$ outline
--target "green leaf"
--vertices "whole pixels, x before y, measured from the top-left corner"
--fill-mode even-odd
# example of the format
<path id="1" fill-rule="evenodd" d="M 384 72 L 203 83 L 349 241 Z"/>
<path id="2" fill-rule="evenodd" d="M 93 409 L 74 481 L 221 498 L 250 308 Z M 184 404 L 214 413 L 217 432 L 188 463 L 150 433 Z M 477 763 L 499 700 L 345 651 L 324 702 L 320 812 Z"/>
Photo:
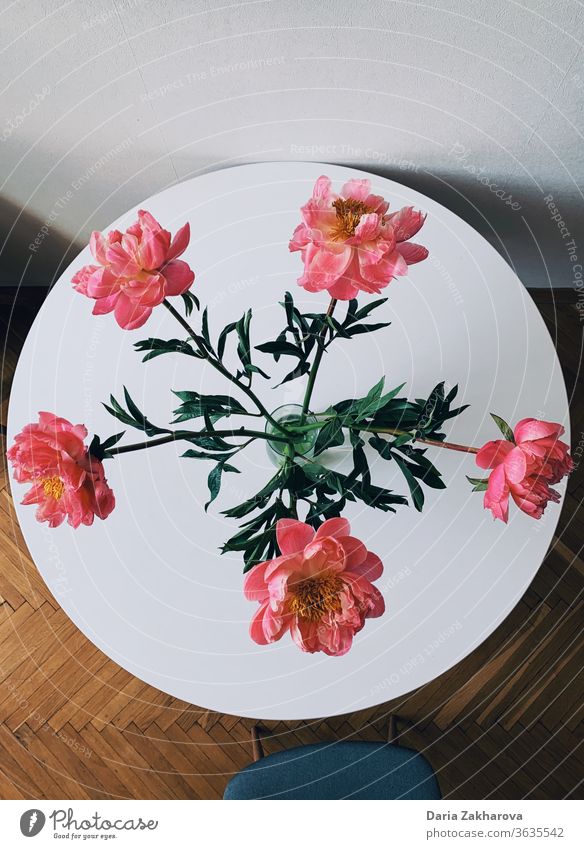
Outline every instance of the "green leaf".
<path id="1" fill-rule="evenodd" d="M 281 303 L 285 310 L 288 327 L 292 329 L 294 325 L 294 304 L 293 297 L 290 292 L 286 291 L 284 297 L 284 302 Z"/>
<path id="2" fill-rule="evenodd" d="M 384 386 L 384 378 L 381 379 L 369 392 L 364 398 L 356 403 L 355 411 L 357 422 L 374 416 L 389 404 L 395 396 L 403 388 L 405 382 L 383 395 L 381 394 Z"/>
<path id="3" fill-rule="evenodd" d="M 311 366 L 305 361 L 301 361 L 293 370 L 289 372 L 277 386 L 280 386 L 297 378 L 300 377 L 309 372 Z"/>
<path id="4" fill-rule="evenodd" d="M 101 442 L 99 436 L 95 433 L 89 446 L 89 454 L 99 460 L 110 459 L 116 455 L 114 455 L 109 453 L 109 449 L 113 447 L 124 435 L 125 431 L 109 436 L 104 442 Z"/>
<path id="5" fill-rule="evenodd" d="M 398 434 L 395 438 L 393 444 L 396 449 L 412 441 L 414 437 L 411 433 Z"/>
<path id="6" fill-rule="evenodd" d="M 218 359 L 222 360 L 228 335 L 235 330 L 237 322 L 233 322 L 226 325 L 221 332 L 218 339 L 217 350 Z"/>
<path id="7" fill-rule="evenodd" d="M 346 331 L 346 336 L 350 338 L 356 335 L 375 332 L 376 331 L 390 326 L 391 322 L 383 322 L 385 323 L 364 324 L 360 324 L 352 326 Z"/>
<path id="8" fill-rule="evenodd" d="M 160 428 L 151 423 L 144 415 L 133 401 L 127 389 L 124 386 L 124 395 L 128 409 L 127 413 L 112 395 L 110 395 L 110 406 L 104 403 L 104 408 L 113 416 L 124 423 L 145 432 L 148 436 L 152 436 L 163 433 L 169 433 L 168 429 Z"/>
<path id="9" fill-rule="evenodd" d="M 251 363 L 250 354 L 249 326 L 251 319 L 251 310 L 248 310 L 236 324 L 236 330 L 238 337 L 238 355 L 245 371 Z"/>
<path id="10" fill-rule="evenodd" d="M 192 292 L 188 291 L 181 294 L 185 307 L 185 313 L 188 318 L 191 314 L 194 306 L 199 310 L 200 308 L 200 303 L 197 297 L 192 293 Z"/>
<path id="11" fill-rule="evenodd" d="M 438 470 L 428 458 L 425 453 L 426 449 L 414 448 L 410 446 L 398 448 L 406 457 L 414 474 L 425 482 L 427 481 L 426 474 L 430 478 L 441 478 L 441 474 Z M 434 488 L 444 488 L 443 485 Z M 432 483 L 427 485 L 433 486 Z M 419 469 L 419 472 L 414 470 Z"/>
<path id="12" fill-rule="evenodd" d="M 275 529 L 277 521 L 282 518 L 295 518 L 295 512 L 285 505 L 279 497 L 273 503 L 261 513 L 245 523 L 241 529 L 222 546 L 222 551 L 243 551 L 244 565 L 244 573 L 250 569 L 259 562 L 272 558 L 279 553 L 277 546 Z"/>
<path id="13" fill-rule="evenodd" d="M 227 455 L 223 454 L 217 454 L 209 453 L 192 449 L 188 449 L 180 457 L 187 458 L 208 460 L 212 460 L 221 462 L 230 458 L 236 451 Z"/>
<path id="14" fill-rule="evenodd" d="M 473 478 L 466 476 L 467 480 L 473 485 L 473 491 L 484 491 L 487 489 L 489 478 Z"/>
<path id="15" fill-rule="evenodd" d="M 372 407 L 368 412 L 368 417 L 376 414 L 388 405 L 403 388 L 405 386 L 405 382 L 404 382 L 379 398 L 377 402 Z"/>
<path id="16" fill-rule="evenodd" d="M 211 352 L 213 349 L 210 337 L 208 322 L 208 308 L 205 308 L 202 317 L 201 332 L 206 345 Z"/>
<path id="17" fill-rule="evenodd" d="M 342 422 L 339 417 L 335 417 L 329 421 L 320 429 L 315 443 L 314 454 L 317 455 L 330 448 L 342 445 L 344 441 Z"/>
<path id="18" fill-rule="evenodd" d="M 369 439 L 369 443 L 379 454 L 384 460 L 392 460 L 392 455 L 391 448 L 393 443 L 390 442 L 376 434 Z"/>
<path id="19" fill-rule="evenodd" d="M 407 499 L 400 495 L 396 495 L 390 490 L 372 485 L 367 481 L 352 480 L 351 477 L 329 469 L 317 463 L 305 463 L 302 467 L 303 471 L 312 482 L 326 494 L 336 493 L 345 499 L 353 501 L 360 500 L 368 505 L 384 511 L 396 512 L 393 505 L 400 504 L 407 504 Z"/>
<path id="20" fill-rule="evenodd" d="M 220 436 L 208 436 L 202 437 L 198 436 L 186 437 L 183 438 L 190 443 L 202 449 L 217 452 L 226 452 L 238 447 L 228 443 Z"/>
<path id="21" fill-rule="evenodd" d="M 382 298 L 371 302 L 359 309 L 357 309 L 358 300 L 351 300 L 349 303 L 349 307 L 345 321 L 346 322 L 351 324 L 364 318 L 388 300 L 388 298 Z M 350 318 L 350 322 L 346 321 Z"/>
<path id="22" fill-rule="evenodd" d="M 394 459 L 400 468 L 408 484 L 414 506 L 421 513 L 424 503 L 424 493 L 406 462 L 394 454 Z"/>
<path id="23" fill-rule="evenodd" d="M 456 397 L 458 390 L 458 383 L 451 388 L 451 389 L 446 396 L 444 400 L 445 404 L 450 404 L 455 397 Z"/>
<path id="24" fill-rule="evenodd" d="M 238 338 L 237 352 L 245 373 L 251 378 L 252 374 L 257 373 L 261 374 L 264 378 L 269 379 L 268 375 L 258 367 L 252 364 L 250 348 L 250 324 L 252 316 L 252 312 L 250 308 L 236 324 L 235 328 Z"/>
<path id="25" fill-rule="evenodd" d="M 335 335 L 346 339 L 350 338 L 351 334 L 347 331 L 343 325 L 332 316 L 326 315 L 325 318 L 326 323 L 327 323 L 332 331 L 331 338 L 335 336 Z"/>
<path id="26" fill-rule="evenodd" d="M 365 418 L 375 412 L 378 407 L 377 403 L 380 399 L 384 384 L 385 379 L 383 376 L 369 391 L 365 397 L 360 401 L 357 408 L 357 412 L 360 418 Z"/>
<path id="27" fill-rule="evenodd" d="M 123 387 L 124 395 L 128 411 L 135 419 L 139 420 L 144 418 L 142 413 L 137 406 L 133 401 L 126 387 Z"/>
<path id="28" fill-rule="evenodd" d="M 166 353 L 179 353 L 199 358 L 201 358 L 201 354 L 193 349 L 188 342 L 176 339 L 166 340 L 151 337 L 133 344 L 138 352 L 148 351 L 142 361 L 145 362 Z"/>
<path id="29" fill-rule="evenodd" d="M 206 503 L 204 508 L 206 513 L 209 506 L 217 497 L 220 491 L 223 472 L 228 472 L 239 473 L 238 469 L 222 460 L 211 470 L 208 476 L 207 482 L 210 495 L 210 500 Z"/>
<path id="30" fill-rule="evenodd" d="M 107 438 L 102 444 L 102 448 L 106 449 L 106 450 L 114 446 L 124 435 L 126 431 L 122 431 Z"/>
<path id="31" fill-rule="evenodd" d="M 427 486 L 434 489 L 445 489 L 446 485 L 442 479 L 440 473 L 435 470 L 431 471 L 410 463 L 408 467 L 413 475 L 420 480 Z"/>
<path id="32" fill-rule="evenodd" d="M 307 462 L 302 464 L 302 470 L 311 480 L 316 481 L 328 472 L 327 468 L 320 464 L 311 462 Z"/>
<path id="33" fill-rule="evenodd" d="M 496 414 L 491 413 L 490 415 L 497 425 L 506 440 L 510 441 L 515 443 L 514 435 L 512 429 L 507 422 Z"/>
<path id="34" fill-rule="evenodd" d="M 347 478 L 347 481 L 351 481 L 360 475 L 365 486 L 371 486 L 371 478 L 367 458 L 364 449 L 364 441 L 356 430 L 351 430 L 349 434 L 351 443 L 353 448 L 353 462 L 354 468 Z"/>
<path id="35" fill-rule="evenodd" d="M 172 391 L 183 402 L 177 409 L 173 411 L 175 416 L 174 423 L 180 422 L 207 415 L 215 419 L 222 417 L 228 417 L 233 414 L 245 414 L 246 410 L 236 398 L 224 395 L 204 395 L 191 391 Z"/>
<path id="36" fill-rule="evenodd" d="M 303 359 L 304 355 L 302 350 L 290 342 L 276 340 L 272 342 L 267 342 L 254 347 L 259 351 L 273 355 L 275 360 L 278 361 L 279 357 L 282 355 L 294 356 L 300 359 Z"/>
<path id="37" fill-rule="evenodd" d="M 444 399 L 444 382 L 441 382 L 433 389 L 423 407 L 418 419 L 417 427 L 420 431 L 424 431 L 426 429 L 432 424 L 434 415 L 436 409 Z"/>
<path id="38" fill-rule="evenodd" d="M 270 479 L 266 485 L 255 494 L 252 498 L 222 512 L 226 516 L 233 518 L 241 518 L 251 512 L 255 509 L 264 507 L 272 494 L 283 485 L 282 472 L 280 468 L 277 473 Z"/>

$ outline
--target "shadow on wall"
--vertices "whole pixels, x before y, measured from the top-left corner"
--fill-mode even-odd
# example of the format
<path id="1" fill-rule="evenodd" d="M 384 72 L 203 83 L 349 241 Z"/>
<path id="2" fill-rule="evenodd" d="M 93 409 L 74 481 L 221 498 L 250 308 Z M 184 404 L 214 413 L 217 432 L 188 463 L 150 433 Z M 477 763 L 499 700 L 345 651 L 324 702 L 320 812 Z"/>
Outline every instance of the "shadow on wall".
<path id="1" fill-rule="evenodd" d="M 584 224 L 582 206 L 573 195 L 558 196 L 552 191 L 546 194 L 520 186 L 509 186 L 504 178 L 491 175 L 454 174 L 448 170 L 431 172 L 413 163 L 398 167 L 356 163 L 356 161 L 335 163 L 360 168 L 401 183 L 425 194 L 457 214 L 482 234 L 515 270 L 526 287 L 564 287 L 582 290 L 584 246 L 581 234 Z M 34 285 L 49 288 L 85 244 L 70 241 L 48 220 L 43 221 L 17 208 L 13 203 L 0 198 L 0 286 Z M 110 222 L 105 220 L 101 226 L 105 229 Z"/>
<path id="2" fill-rule="evenodd" d="M 454 174 L 448 170 L 431 172 L 420 168 L 368 166 L 367 170 L 406 185 L 426 195 L 451 210 L 482 234 L 513 268 L 526 286 L 539 288 L 560 287 L 582 289 L 584 285 L 584 238 L 582 234 L 584 223 L 584 204 L 573 195 L 562 195 L 546 188 L 543 193 L 534 188 L 516 184 L 510 185 L 507 178 L 494 175 L 482 175 Z"/>
<path id="3" fill-rule="evenodd" d="M 84 246 L 65 237 L 47 220 L 42 220 L 19 208 L 11 202 L 0 197 L 0 285 L 5 287 L 38 286 L 49 288 Z"/>

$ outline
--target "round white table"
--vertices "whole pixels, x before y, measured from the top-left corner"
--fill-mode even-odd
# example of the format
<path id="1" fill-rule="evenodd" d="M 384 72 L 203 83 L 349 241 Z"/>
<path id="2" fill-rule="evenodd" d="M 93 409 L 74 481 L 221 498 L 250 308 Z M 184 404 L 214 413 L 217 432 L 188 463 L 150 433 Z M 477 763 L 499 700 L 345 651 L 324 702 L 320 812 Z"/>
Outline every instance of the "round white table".
<path id="1" fill-rule="evenodd" d="M 423 514 L 402 506 L 395 515 L 352 504 L 345 511 L 355 534 L 383 559 L 385 570 L 377 585 L 386 599 L 386 614 L 365 624 L 347 655 L 338 658 L 300 652 L 288 635 L 271 646 L 257 646 L 248 635 L 249 622 L 256 609 L 242 594 L 242 564 L 239 554 L 219 555 L 219 547 L 238 527 L 219 512 L 256 492 L 273 471 L 261 440 L 237 457 L 241 475 L 226 474 L 221 494 L 206 513 L 208 462 L 180 458 L 182 445 L 168 445 L 106 461 L 106 474 L 118 501 L 109 519 L 75 530 L 64 524 L 53 531 L 35 521 L 34 508 L 17 506 L 18 518 L 37 568 L 63 608 L 85 635 L 125 669 L 167 693 L 215 711 L 266 719 L 313 718 L 365 708 L 404 694 L 443 673 L 479 645 L 515 606 L 539 568 L 556 527 L 561 505 L 551 505 L 538 523 L 511 506 L 509 525 L 494 521 L 464 477 L 479 474 L 472 456 L 439 449 L 428 451 L 448 485 L 444 491 L 428 490 Z M 329 300 L 298 288 L 301 258 L 288 252 L 288 241 L 318 175 L 328 173 L 337 189 L 352 176 L 370 176 L 374 191 L 387 197 L 393 209 L 412 204 L 427 211 L 427 222 L 416 239 L 430 249 L 430 257 L 384 291 L 390 298 L 374 320 L 391 320 L 391 328 L 335 343 L 320 369 L 311 407 L 318 410 L 343 398 L 362 396 L 384 374 L 388 389 L 406 380 L 409 397 L 424 397 L 441 379 L 460 386 L 459 400 L 472 406 L 450 424 L 447 439 L 476 446 L 499 437 L 490 410 L 513 423 L 528 415 L 568 424 L 567 397 L 557 357 L 540 315 L 512 269 L 478 233 L 443 206 L 400 184 L 343 167 L 310 163 L 265 163 L 210 173 L 173 187 L 141 203 L 171 232 L 190 220 L 192 239 L 184 257 L 197 273 L 193 291 L 209 309 L 212 334 L 253 307 L 252 343 L 270 340 L 284 323 L 280 300 L 289 289 L 304 312 L 320 310 Z M 63 275 L 43 305 L 21 354 L 10 399 L 9 440 L 42 409 L 54 412 L 105 437 L 122 429 L 100 404 L 126 387 L 152 421 L 167 425 L 178 402 L 170 389 L 228 392 L 220 375 L 189 357 L 168 354 L 143 365 L 132 343 L 149 336 L 175 338 L 183 335 L 166 310 L 158 308 L 143 329 L 122 332 L 111 315 L 92 317 L 92 302 L 74 292 L 69 281 L 78 268 L 92 261 L 86 248 Z M 256 391 L 269 409 L 301 399 L 304 378 L 273 390 L 276 380 L 255 380 Z M 406 494 L 405 480 L 375 454 L 371 457 L 374 480 Z M 284 373 L 267 354 L 257 358 L 275 378 Z M 136 207 L 112 225 L 124 230 L 135 218 Z M 128 430 L 123 442 L 140 441 L 141 433 Z M 26 487 L 12 483 L 17 505 Z"/>

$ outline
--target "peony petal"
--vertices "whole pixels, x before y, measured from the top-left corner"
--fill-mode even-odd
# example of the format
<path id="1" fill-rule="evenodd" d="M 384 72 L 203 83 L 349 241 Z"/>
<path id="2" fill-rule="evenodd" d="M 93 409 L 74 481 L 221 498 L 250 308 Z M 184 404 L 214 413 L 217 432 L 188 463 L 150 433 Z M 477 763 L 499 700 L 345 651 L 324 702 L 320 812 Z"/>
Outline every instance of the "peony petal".
<path id="1" fill-rule="evenodd" d="M 367 552 L 366 558 L 362 563 L 358 564 L 351 563 L 348 568 L 351 573 L 362 576 L 371 582 L 378 579 L 383 574 L 383 565 L 381 560 L 377 555 L 372 552 Z"/>
<path id="2" fill-rule="evenodd" d="M 249 633 L 253 641 L 260 645 L 267 645 L 269 642 L 264 632 L 263 622 L 263 618 L 267 608 L 267 602 L 265 602 L 257 610 L 250 623 Z"/>
<path id="3" fill-rule="evenodd" d="M 329 247 L 313 248 L 310 252 L 310 257 L 305 270 L 305 274 L 309 275 L 316 283 L 319 287 L 324 288 L 333 284 L 346 270 L 352 258 L 352 247 L 341 245 L 332 249 Z"/>
<path id="4" fill-rule="evenodd" d="M 86 280 L 86 294 L 90 297 L 98 299 L 111 296 L 119 291 L 120 287 L 120 280 L 113 274 L 109 268 L 99 268 Z"/>
<path id="5" fill-rule="evenodd" d="M 137 305 L 151 307 L 158 305 L 164 301 L 166 282 L 162 274 L 157 273 L 149 274 L 143 272 L 138 279 L 124 280 L 123 295 Z"/>
<path id="6" fill-rule="evenodd" d="M 352 179 L 343 185 L 341 192 L 341 196 L 344 198 L 351 198 L 358 201 L 365 202 L 371 194 L 371 183 L 369 179 Z"/>
<path id="7" fill-rule="evenodd" d="M 478 452 L 475 458 L 476 463 L 479 467 L 484 469 L 493 468 L 503 462 L 508 454 L 514 447 L 512 442 L 505 440 L 494 440 L 486 443 Z"/>
<path id="8" fill-rule="evenodd" d="M 504 465 L 500 463 L 490 474 L 487 488 L 484 498 L 484 505 L 486 509 L 490 509 L 494 517 L 500 519 L 506 523 L 508 520 L 508 510 L 509 490 L 506 479 Z"/>
<path id="9" fill-rule="evenodd" d="M 170 245 L 170 232 L 160 229 L 153 232 L 149 229 L 145 229 L 137 250 L 136 258 L 140 266 L 147 270 L 158 270 L 167 260 L 167 256 Z"/>
<path id="10" fill-rule="evenodd" d="M 25 494 L 20 504 L 27 506 L 31 504 L 38 504 L 44 502 L 46 499 L 42 483 L 35 483 Z"/>
<path id="11" fill-rule="evenodd" d="M 426 214 L 414 209 L 411 207 L 404 207 L 398 211 L 389 216 L 390 223 L 394 230 L 396 240 L 402 242 L 411 238 L 418 232 L 425 222 Z"/>
<path id="12" fill-rule="evenodd" d="M 311 230 L 307 227 L 305 223 L 300 223 L 295 229 L 293 233 L 292 238 L 289 243 L 289 250 L 292 252 L 301 250 L 309 244 L 311 240 Z"/>
<path id="13" fill-rule="evenodd" d="M 167 253 L 166 260 L 167 262 L 176 259 L 184 253 L 190 241 L 190 225 L 187 221 L 176 233 L 171 243 Z"/>
<path id="14" fill-rule="evenodd" d="M 343 276 L 336 281 L 333 285 L 328 287 L 329 294 L 334 299 L 347 301 L 353 299 L 359 294 L 359 288 L 351 279 L 346 276 Z"/>
<path id="15" fill-rule="evenodd" d="M 388 254 L 384 255 L 382 259 L 375 261 L 375 256 L 364 248 L 366 247 L 362 245 L 358 252 L 359 265 L 361 274 L 364 280 L 377 283 L 381 287 L 386 285 L 394 278 L 398 276 L 405 276 L 408 272 L 408 267 L 399 250 L 395 250 Z"/>
<path id="16" fill-rule="evenodd" d="M 374 213 L 362 215 L 353 237 L 348 240 L 349 243 L 355 245 L 370 241 L 374 239 L 379 235 L 381 227 L 381 216 Z"/>
<path id="17" fill-rule="evenodd" d="M 386 608 L 384 598 L 378 588 L 372 585 L 370 585 L 367 591 L 367 597 L 369 608 L 366 614 L 366 618 L 377 618 L 384 614 Z"/>
<path id="18" fill-rule="evenodd" d="M 331 198 L 331 179 L 324 175 L 321 175 L 315 183 L 312 197 L 324 204 L 328 203 Z"/>
<path id="19" fill-rule="evenodd" d="M 139 276 L 142 270 L 136 259 L 124 250 L 121 244 L 117 243 L 107 248 L 106 257 L 111 271 L 115 276 L 123 278 L 133 278 Z"/>
<path id="20" fill-rule="evenodd" d="M 283 616 L 275 615 L 271 606 L 267 606 L 263 616 L 263 629 L 266 640 L 271 643 L 280 639 L 290 626 L 291 618 L 289 614 Z"/>
<path id="21" fill-rule="evenodd" d="M 508 481 L 512 483 L 519 483 L 525 478 L 527 470 L 527 462 L 525 453 L 520 447 L 514 447 L 507 455 L 504 461 L 505 474 Z"/>
<path id="22" fill-rule="evenodd" d="M 410 242 L 402 242 L 397 244 L 397 249 L 404 259 L 408 266 L 422 261 L 428 257 L 429 253 L 427 248 L 418 244 Z"/>
<path id="23" fill-rule="evenodd" d="M 331 572 L 342 573 L 345 567 L 345 553 L 343 548 L 339 541 L 331 537 L 325 537 L 321 539 L 315 539 L 303 551 L 302 578 L 310 578 Z"/>
<path id="24" fill-rule="evenodd" d="M 100 519 L 104 520 L 108 517 L 115 507 L 115 497 L 113 492 L 105 480 L 92 483 L 93 498 L 94 504 L 93 511 Z"/>
<path id="25" fill-rule="evenodd" d="M 108 297 L 98 298 L 95 302 L 92 312 L 93 315 L 98 315 L 110 313 L 114 310 L 117 300 L 119 296 L 119 292 L 116 292 Z"/>
<path id="26" fill-rule="evenodd" d="M 368 555 L 367 547 L 361 541 L 354 537 L 348 536 L 341 536 L 339 541 L 345 551 L 346 561 L 346 568 L 350 571 L 355 571 L 356 567 L 364 563 Z"/>
<path id="27" fill-rule="evenodd" d="M 269 594 L 265 579 L 265 575 L 266 563 L 259 563 L 246 573 L 243 584 L 243 589 L 245 597 L 250 601 L 256 601 L 263 602 L 268 600 Z"/>
<path id="28" fill-rule="evenodd" d="M 162 268 L 161 272 L 165 279 L 166 283 L 166 294 L 170 296 L 180 295 L 187 291 L 194 281 L 195 275 L 187 263 L 181 260 L 173 260 Z"/>
<path id="29" fill-rule="evenodd" d="M 318 529 L 313 540 L 319 540 L 325 537 L 332 537 L 338 539 L 341 537 L 345 537 L 350 536 L 350 524 L 348 520 L 342 517 L 337 517 L 326 520 Z"/>
<path id="30" fill-rule="evenodd" d="M 107 265 L 106 251 L 109 245 L 108 242 L 101 232 L 97 231 L 93 231 L 91 235 L 89 244 L 91 252 L 96 261 L 102 266 Z"/>
<path id="31" fill-rule="evenodd" d="M 327 244 L 334 244 L 331 234 L 338 222 L 336 211 L 331 207 L 324 208 L 311 199 L 302 209 L 303 219 L 310 239 L 315 245 L 320 246 Z"/>
<path id="32" fill-rule="evenodd" d="M 87 284 L 89 280 L 95 272 L 99 271 L 100 266 L 92 265 L 83 266 L 73 277 L 72 280 L 73 288 L 79 293 L 87 296 Z"/>
<path id="33" fill-rule="evenodd" d="M 284 555 L 277 557 L 265 562 L 265 577 L 266 583 L 270 584 L 271 578 L 276 572 L 283 571 L 288 575 L 300 568 L 302 560 L 301 553 L 297 552 L 296 554 Z"/>
<path id="34" fill-rule="evenodd" d="M 536 440 L 548 437 L 560 437 L 564 432 L 564 427 L 558 423 L 548 422 L 531 418 L 526 418 L 518 422 L 514 430 L 514 437 L 517 444 L 522 442 Z"/>
<path id="35" fill-rule="evenodd" d="M 160 224 L 151 213 L 141 208 L 138 212 L 138 223 L 143 235 L 145 229 L 155 232 L 160 231 L 163 229 Z"/>
<path id="36" fill-rule="evenodd" d="M 142 306 L 134 302 L 125 296 L 123 292 L 120 295 L 115 306 L 115 318 L 120 327 L 127 330 L 131 330 L 141 327 L 151 315 L 152 308 L 148 306 Z"/>
<path id="37" fill-rule="evenodd" d="M 293 640 L 302 651 L 309 653 L 314 653 L 322 649 L 318 635 L 317 627 L 317 623 L 306 620 L 301 620 L 297 617 L 293 617 L 290 624 L 290 633 Z"/>
<path id="38" fill-rule="evenodd" d="M 308 524 L 292 519 L 281 519 L 277 522 L 276 529 L 276 535 L 279 548 L 282 555 L 290 555 L 302 551 L 313 539 L 315 535 L 314 529 Z"/>

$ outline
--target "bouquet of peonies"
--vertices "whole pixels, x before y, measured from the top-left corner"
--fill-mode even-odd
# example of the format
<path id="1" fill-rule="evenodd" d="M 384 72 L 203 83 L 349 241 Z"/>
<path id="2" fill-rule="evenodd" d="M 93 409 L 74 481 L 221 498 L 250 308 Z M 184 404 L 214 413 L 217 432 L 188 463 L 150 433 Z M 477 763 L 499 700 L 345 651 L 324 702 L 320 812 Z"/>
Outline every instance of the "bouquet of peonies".
<path id="1" fill-rule="evenodd" d="M 242 524 L 222 549 L 243 553 L 245 596 L 258 604 L 249 632 L 259 645 L 278 641 L 287 631 L 302 651 L 344 655 L 367 618 L 380 616 L 385 610 L 383 597 L 373 583 L 383 572 L 382 562 L 352 532 L 343 511 L 347 501 L 360 501 L 374 509 L 393 512 L 410 501 L 406 496 L 372 483 L 365 444 L 400 470 L 415 510 L 422 511 L 426 488 L 444 489 L 441 474 L 427 456 L 428 447 L 472 453 L 479 468 L 492 470 L 485 478 L 468 477 L 474 491 L 484 491 L 484 506 L 507 523 L 510 497 L 521 511 L 538 520 L 549 501 L 560 501 L 554 486 L 574 467 L 560 425 L 526 417 L 512 429 L 500 416 L 491 416 L 504 437 L 477 448 L 445 442 L 444 424 L 466 408 L 453 406 L 458 387 L 447 392 L 440 381 L 427 398 L 410 400 L 400 395 L 403 385 L 386 390 L 383 377 L 361 398 L 341 399 L 326 410 L 312 411 L 311 398 L 322 358 L 335 341 L 384 329 L 389 322 L 369 322 L 369 316 L 388 300 L 382 297 L 359 305 L 360 294 L 375 295 L 429 254 L 426 248 L 410 240 L 424 225 L 425 216 L 409 206 L 390 213 L 387 200 L 371 193 L 369 180 L 351 180 L 334 194 L 329 178 L 320 176 L 290 242 L 290 251 L 299 251 L 304 265 L 298 284 L 311 293 L 327 290 L 332 298 L 326 312 L 301 313 L 289 292 L 283 297 L 284 323 L 276 338 L 251 348 L 251 309 L 211 339 L 207 309 L 202 310 L 196 330 L 189 317 L 201 307 L 191 288 L 196 275 L 181 258 L 191 238 L 188 222 L 173 237 L 145 210 L 126 232 L 93 233 L 90 244 L 95 263 L 79 269 L 72 282 L 76 291 L 94 300 L 93 314 L 113 313 L 121 329 L 142 327 L 156 306 L 163 305 L 180 326 L 180 339 L 147 338 L 134 344 L 145 360 L 171 353 L 207 361 L 226 381 L 227 394 L 207 395 L 188 390 L 174 392 L 179 401 L 171 427 L 150 422 L 125 388 L 122 403 L 112 396 L 106 410 L 127 427 L 141 431 L 147 439 L 122 445 L 125 431 L 87 443 L 87 429 L 44 411 L 21 431 L 8 451 L 16 482 L 32 484 L 21 503 L 37 505 L 37 518 L 55 528 L 66 519 L 74 528 L 107 518 L 116 505 L 102 463 L 132 451 L 145 450 L 170 442 L 187 443 L 182 457 L 213 462 L 208 476 L 209 504 L 218 496 L 223 474 L 237 472 L 235 456 L 256 439 L 265 440 L 276 469 L 272 477 L 249 499 L 223 512 Z M 253 381 L 270 377 L 257 363 L 257 352 L 276 361 L 287 357 L 291 366 L 282 383 L 306 378 L 303 404 L 269 411 L 254 392 Z M 352 469 L 347 475 L 326 466 L 326 450 L 346 444 L 352 455 Z M 240 366 L 235 372 L 224 363 L 225 351 L 232 346 Z M 248 426 L 250 417 L 263 418 L 264 430 Z M 182 313 L 168 298 L 182 296 Z"/>

